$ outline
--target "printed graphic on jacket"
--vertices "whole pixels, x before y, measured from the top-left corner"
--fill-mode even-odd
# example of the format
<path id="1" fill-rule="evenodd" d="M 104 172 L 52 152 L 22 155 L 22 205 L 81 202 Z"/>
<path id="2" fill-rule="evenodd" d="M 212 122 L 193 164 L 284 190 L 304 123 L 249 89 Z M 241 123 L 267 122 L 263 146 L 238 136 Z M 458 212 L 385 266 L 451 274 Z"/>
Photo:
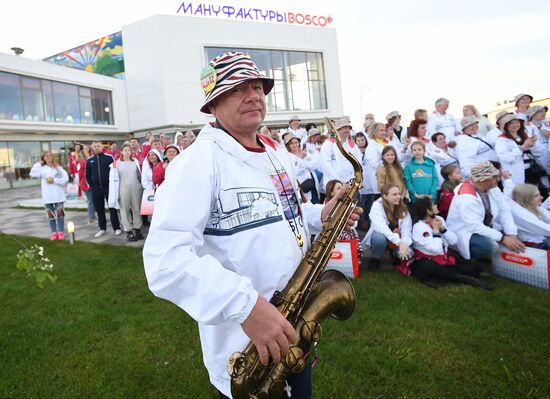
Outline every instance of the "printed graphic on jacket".
<path id="1" fill-rule="evenodd" d="M 218 198 L 211 212 L 210 219 L 205 229 L 204 234 L 215 235 L 230 235 L 263 225 L 273 223 L 282 220 L 282 214 L 274 194 L 258 187 L 239 187 L 220 191 Z"/>
<path id="2" fill-rule="evenodd" d="M 417 169 L 410 175 L 413 177 L 424 177 L 428 178 L 433 176 L 429 173 L 427 173 L 423 170 L 421 169 Z"/>

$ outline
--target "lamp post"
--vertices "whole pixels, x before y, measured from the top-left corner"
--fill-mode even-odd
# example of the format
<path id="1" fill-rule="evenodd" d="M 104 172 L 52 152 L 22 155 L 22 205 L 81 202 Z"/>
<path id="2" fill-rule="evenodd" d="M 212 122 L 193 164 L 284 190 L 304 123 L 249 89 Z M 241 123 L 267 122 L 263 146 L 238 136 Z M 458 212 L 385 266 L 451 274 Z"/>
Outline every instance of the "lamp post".
<path id="1" fill-rule="evenodd" d="M 74 234 L 75 230 L 75 226 L 73 221 L 68 221 L 67 224 L 67 229 L 70 235 L 70 244 L 73 245 L 75 240 L 75 236 Z"/>

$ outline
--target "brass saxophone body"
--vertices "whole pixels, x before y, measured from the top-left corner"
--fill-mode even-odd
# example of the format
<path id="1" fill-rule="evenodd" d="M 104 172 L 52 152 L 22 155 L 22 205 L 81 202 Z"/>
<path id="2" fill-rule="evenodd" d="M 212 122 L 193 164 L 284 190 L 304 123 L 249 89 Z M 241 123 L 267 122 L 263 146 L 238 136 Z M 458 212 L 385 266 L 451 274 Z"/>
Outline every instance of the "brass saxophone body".
<path id="1" fill-rule="evenodd" d="M 355 308 L 355 292 L 351 283 L 343 273 L 333 270 L 324 271 L 337 241 L 346 226 L 349 215 L 357 204 L 356 195 L 361 187 L 362 177 L 362 167 L 358 160 L 346 151 L 330 120 L 324 117 L 327 128 L 335 137 L 337 147 L 344 157 L 352 163 L 354 170 L 354 177 L 349 181 L 350 188 L 344 197 L 339 199 L 323 224 L 323 228 L 284 289 L 274 294 L 271 302 L 294 327 L 298 338 L 297 344 L 291 347 L 287 355 L 277 365 L 272 362 L 265 366 L 261 364 L 256 347 L 250 342 L 242 352 L 235 352 L 228 361 L 227 367 L 231 380 L 231 392 L 234 399 L 258 399 L 279 398 L 283 393 L 288 372 L 299 373 L 316 354 L 317 346 L 321 338 L 321 321 L 329 315 L 338 320 L 345 320 L 351 316 Z"/>

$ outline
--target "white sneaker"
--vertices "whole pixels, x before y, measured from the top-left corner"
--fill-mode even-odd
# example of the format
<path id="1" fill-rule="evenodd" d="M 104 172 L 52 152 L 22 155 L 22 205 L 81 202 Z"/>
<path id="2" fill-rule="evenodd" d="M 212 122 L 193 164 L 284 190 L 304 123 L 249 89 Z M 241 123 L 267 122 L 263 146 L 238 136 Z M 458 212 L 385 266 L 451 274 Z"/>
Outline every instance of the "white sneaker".
<path id="1" fill-rule="evenodd" d="M 121 234 L 122 234 L 122 230 L 121 229 L 117 229 L 116 231 L 115 229 L 115 235 L 117 235 L 117 236 Z"/>
<path id="2" fill-rule="evenodd" d="M 98 238 L 102 236 L 106 233 L 106 230 L 101 230 L 101 229 L 97 231 L 94 235 L 95 238 Z"/>

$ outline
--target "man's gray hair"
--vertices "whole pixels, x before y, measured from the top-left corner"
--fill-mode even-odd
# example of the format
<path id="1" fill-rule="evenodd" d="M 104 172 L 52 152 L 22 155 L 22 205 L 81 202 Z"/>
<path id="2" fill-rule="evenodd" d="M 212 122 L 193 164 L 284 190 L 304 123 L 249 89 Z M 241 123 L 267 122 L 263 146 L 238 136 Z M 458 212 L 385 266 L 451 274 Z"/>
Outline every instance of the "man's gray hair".
<path id="1" fill-rule="evenodd" d="M 435 101 L 435 106 L 437 107 L 442 104 L 451 102 L 448 99 L 444 98 L 440 98 Z"/>

